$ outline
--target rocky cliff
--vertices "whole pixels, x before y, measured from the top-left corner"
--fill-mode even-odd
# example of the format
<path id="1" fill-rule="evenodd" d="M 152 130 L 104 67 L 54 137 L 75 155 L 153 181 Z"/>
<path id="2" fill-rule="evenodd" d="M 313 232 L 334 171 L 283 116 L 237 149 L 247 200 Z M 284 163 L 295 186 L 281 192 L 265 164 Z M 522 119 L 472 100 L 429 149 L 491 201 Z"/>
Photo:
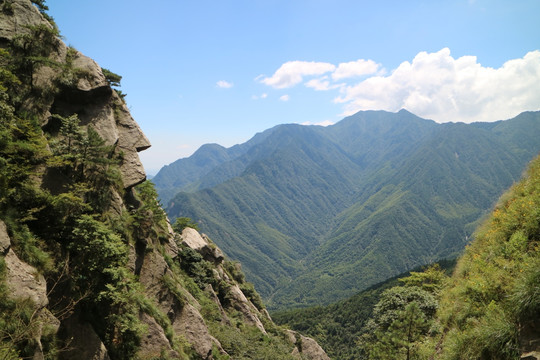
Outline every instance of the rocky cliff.
<path id="1" fill-rule="evenodd" d="M 0 178 L 0 359 L 30 358 L 37 359 L 248 359 L 328 359 L 323 350 L 311 339 L 278 328 L 270 318 L 253 286 L 245 281 L 239 264 L 228 261 L 210 239 L 191 228 L 173 230 L 158 203 L 151 183 L 145 181 L 145 173 L 137 153 L 151 145 L 131 116 L 121 93 L 111 88 L 111 73 L 60 40 L 56 27 L 47 15 L 42 1 L 4 0 L 0 4 Z"/>

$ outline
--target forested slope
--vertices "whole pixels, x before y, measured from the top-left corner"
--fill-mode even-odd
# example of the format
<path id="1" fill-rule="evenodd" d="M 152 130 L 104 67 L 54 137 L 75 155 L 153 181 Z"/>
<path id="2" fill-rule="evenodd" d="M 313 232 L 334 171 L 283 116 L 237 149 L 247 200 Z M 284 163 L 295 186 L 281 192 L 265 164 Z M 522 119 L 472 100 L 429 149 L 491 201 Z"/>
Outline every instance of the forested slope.
<path id="1" fill-rule="evenodd" d="M 540 355 L 540 210 L 540 156 L 530 164 L 524 177 L 506 192 L 475 232 L 472 240 L 458 260 L 451 276 L 440 270 L 448 267 L 451 263 L 428 267 L 423 272 L 411 272 L 360 293 L 346 300 L 328 306 L 275 312 L 275 318 L 281 323 L 313 336 L 326 346 L 331 357 L 337 359 L 538 359 Z"/>
<path id="2" fill-rule="evenodd" d="M 328 303 L 349 296 L 378 282 L 419 265 L 447 257 L 455 257 L 465 246 L 478 222 L 494 204 L 498 196 L 519 177 L 526 163 L 540 151 L 540 112 L 523 113 L 513 119 L 491 123 L 459 123 L 437 124 L 403 110 L 397 113 L 373 111 L 360 112 L 328 128 L 284 125 L 275 128 L 244 154 L 231 161 L 221 163 L 192 184 L 202 184 L 206 178 L 224 181 L 194 192 L 179 192 L 166 207 L 169 216 L 194 218 L 203 231 L 220 240 L 219 244 L 228 255 L 244 263 L 248 278 L 256 284 L 271 308 L 283 308 L 300 304 Z M 225 169 L 236 169 L 237 175 L 228 177 L 214 175 L 226 173 Z"/>

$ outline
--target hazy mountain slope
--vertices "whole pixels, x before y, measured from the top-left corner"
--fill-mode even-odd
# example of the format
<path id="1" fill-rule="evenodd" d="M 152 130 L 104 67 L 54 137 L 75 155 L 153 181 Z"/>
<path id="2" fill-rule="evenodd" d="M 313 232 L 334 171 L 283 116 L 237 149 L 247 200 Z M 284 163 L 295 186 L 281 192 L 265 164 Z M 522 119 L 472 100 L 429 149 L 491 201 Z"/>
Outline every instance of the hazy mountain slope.
<path id="1" fill-rule="evenodd" d="M 161 201 L 165 204 L 169 202 L 176 193 L 180 191 L 193 191 L 218 184 L 240 174 L 244 170 L 246 161 L 234 161 L 247 152 L 254 146 L 261 142 L 272 133 L 274 129 L 269 129 L 265 131 L 257 134 L 251 139 L 245 143 L 228 148 L 225 148 L 217 144 L 206 144 L 200 147 L 194 154 L 187 158 L 183 158 L 163 167 L 153 179 L 152 179 L 159 193 Z M 220 166 L 226 163 L 230 163 L 227 167 Z"/>
<path id="2" fill-rule="evenodd" d="M 299 297 L 303 303 L 316 303 L 322 301 L 334 301 L 410 268 L 442 258 L 455 256 L 464 247 L 478 220 L 492 205 L 503 189 L 508 187 L 520 174 L 524 163 L 509 150 L 507 145 L 490 131 L 461 124 L 444 124 L 424 145 L 420 147 L 388 178 L 378 185 L 384 186 L 373 195 L 363 194 L 356 203 L 336 218 L 337 225 L 329 232 L 327 240 L 307 258 L 305 274 L 286 286 L 278 289 L 271 299 L 271 306 L 282 307 L 294 304 Z M 527 149 L 530 157 L 535 149 Z M 536 151 L 540 150 L 537 143 Z"/>
<path id="3" fill-rule="evenodd" d="M 286 125 L 277 130 L 262 144 L 251 150 L 268 154 L 267 158 L 254 161 L 246 168 L 242 175 L 210 189 L 205 189 L 192 194 L 180 192 L 167 207 L 170 214 L 190 217 L 199 222 L 203 229 L 212 229 L 213 234 L 218 234 L 227 248 L 226 252 L 234 258 L 241 260 L 246 269 L 254 269 L 251 276 L 255 279 L 260 290 L 268 294 L 281 278 L 288 279 L 299 269 L 299 261 L 319 244 L 319 236 L 329 226 L 333 216 L 345 209 L 356 189 L 354 180 L 358 175 L 358 168 L 337 146 L 320 135 L 312 128 L 295 125 Z"/>
<path id="4" fill-rule="evenodd" d="M 377 112 L 361 112 L 327 128 L 317 127 L 283 126 L 276 129 L 273 134 L 235 160 L 221 164 L 212 171 L 241 160 L 246 166 L 242 173 L 221 184 L 190 194 L 179 194 L 168 207 L 170 217 L 187 216 L 199 221 L 203 230 L 224 243 L 219 243 L 229 255 L 242 261 L 247 273 L 266 298 L 270 307 L 283 307 L 298 304 L 326 303 L 349 295 L 377 282 L 421 264 L 457 254 L 463 247 L 479 219 L 492 205 L 501 192 L 520 176 L 526 162 L 540 151 L 540 113 L 525 113 L 512 120 L 477 124 L 436 124 L 403 110 L 397 113 Z"/>

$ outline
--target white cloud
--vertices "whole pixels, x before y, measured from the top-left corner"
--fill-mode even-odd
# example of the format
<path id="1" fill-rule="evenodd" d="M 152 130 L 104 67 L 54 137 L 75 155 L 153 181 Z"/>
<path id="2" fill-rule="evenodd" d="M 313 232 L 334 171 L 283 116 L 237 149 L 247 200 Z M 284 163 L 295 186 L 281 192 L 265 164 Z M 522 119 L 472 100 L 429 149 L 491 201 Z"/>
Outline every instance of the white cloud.
<path id="1" fill-rule="evenodd" d="M 302 82 L 304 76 L 321 75 L 325 73 L 334 71 L 336 67 L 333 64 L 321 62 L 293 61 L 285 62 L 271 77 L 257 77 L 256 79 L 267 85 L 278 89 L 291 87 Z"/>
<path id="2" fill-rule="evenodd" d="M 290 99 L 289 95 L 283 95 L 278 99 L 285 102 L 286 102 L 290 100 Z"/>
<path id="3" fill-rule="evenodd" d="M 221 80 L 216 83 L 217 87 L 222 88 L 229 88 L 233 87 L 234 84 L 231 82 L 230 82 L 223 80 Z"/>
<path id="4" fill-rule="evenodd" d="M 309 81 L 305 83 L 305 86 L 308 87 L 312 88 L 318 91 L 325 91 L 338 88 L 344 85 L 342 84 L 333 84 L 331 85 L 327 75 L 321 78 L 316 78 Z"/>
<path id="5" fill-rule="evenodd" d="M 420 116 L 433 119 L 440 122 L 455 121 L 471 122 L 476 121 L 491 121 L 510 118 L 525 110 L 540 110 L 540 51 L 536 50 L 528 53 L 523 58 L 510 60 L 497 69 L 482 66 L 475 56 L 464 56 L 454 60 L 447 47 L 435 53 L 419 52 L 411 63 L 404 62 L 388 76 L 373 76 L 353 86 L 346 86 L 341 89 L 342 95 L 336 98 L 335 103 L 345 103 L 345 114 L 351 114 L 359 110 L 376 109 L 395 111 L 404 108 Z"/>
<path id="6" fill-rule="evenodd" d="M 380 70 L 380 65 L 371 60 L 358 59 L 360 60 L 343 63 L 340 63 L 337 68 L 332 74 L 332 79 L 337 80 L 347 78 L 362 76 L 373 74 Z"/>
<path id="7" fill-rule="evenodd" d="M 301 123 L 300 125 L 307 125 L 305 126 L 314 125 L 326 127 L 327 126 L 333 125 L 336 123 L 333 121 L 329 120 L 325 120 L 320 122 L 314 123 L 309 121 Z"/>
<path id="8" fill-rule="evenodd" d="M 268 98 L 266 97 L 268 96 L 267 93 L 262 93 L 264 94 L 259 95 L 261 96 L 257 95 L 252 95 L 252 99 L 255 100 Z"/>

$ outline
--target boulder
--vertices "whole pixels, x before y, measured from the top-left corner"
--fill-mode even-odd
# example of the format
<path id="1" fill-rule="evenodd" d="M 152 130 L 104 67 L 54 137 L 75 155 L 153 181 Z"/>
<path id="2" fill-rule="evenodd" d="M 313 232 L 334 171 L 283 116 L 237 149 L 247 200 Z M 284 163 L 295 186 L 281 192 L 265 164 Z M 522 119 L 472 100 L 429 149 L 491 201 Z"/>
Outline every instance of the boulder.
<path id="1" fill-rule="evenodd" d="M 195 250 L 201 254 L 205 260 L 209 261 L 215 264 L 219 264 L 224 261 L 224 256 L 221 250 L 217 246 L 213 245 L 205 235 L 201 235 L 198 231 L 192 228 L 188 227 L 183 230 L 181 238 L 182 238 L 182 244 L 183 244 Z"/>
<path id="2" fill-rule="evenodd" d="M 292 355 L 300 359 L 315 360 L 331 360 L 325 352 L 315 340 L 297 333 L 291 330 L 287 330 L 287 336 L 289 337 L 289 341 L 296 345 L 292 353 Z"/>

